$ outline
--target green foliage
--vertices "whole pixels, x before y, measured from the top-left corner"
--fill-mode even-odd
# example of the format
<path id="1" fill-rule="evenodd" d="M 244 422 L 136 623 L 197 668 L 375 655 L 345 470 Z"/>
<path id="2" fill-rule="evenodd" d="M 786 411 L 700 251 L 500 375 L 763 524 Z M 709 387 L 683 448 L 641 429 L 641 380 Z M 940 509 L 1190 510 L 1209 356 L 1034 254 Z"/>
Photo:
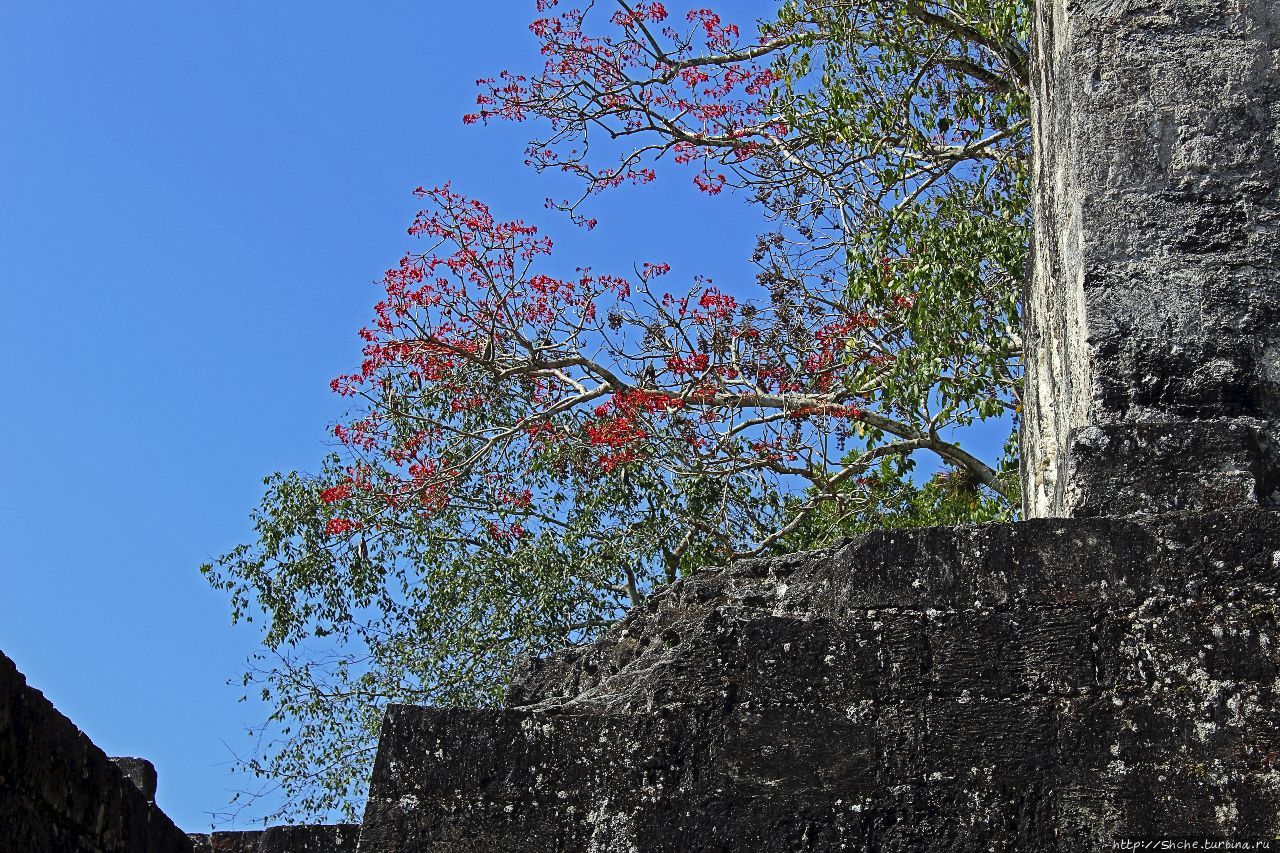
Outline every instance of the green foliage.
<path id="1" fill-rule="evenodd" d="M 794 130 L 790 153 L 798 163 L 779 164 L 780 185 L 764 194 L 764 200 L 798 235 L 781 259 L 773 255 L 778 278 L 796 278 L 842 266 L 852 298 L 875 306 L 909 298 L 917 307 L 907 315 L 906 344 L 895 350 L 892 364 L 870 366 L 881 399 L 910 417 L 958 427 L 1017 411 L 1020 375 L 1019 299 L 1027 258 L 1029 101 L 1025 83 L 1030 6 L 1018 0 L 940 4 L 923 0 L 816 0 L 786 3 L 773 30 L 809 33 L 803 48 L 780 56 L 775 63 L 788 86 L 774 100 Z"/>
<path id="2" fill-rule="evenodd" d="M 724 559 L 709 540 L 676 551 L 688 531 L 671 523 L 674 515 L 698 514 L 709 502 L 723 500 L 723 483 L 680 481 L 673 487 L 659 469 L 637 465 L 608 477 L 586 472 L 546 481 L 545 505 L 558 508 L 556 522 L 527 537 L 510 539 L 466 535 L 475 524 L 476 509 L 454 504 L 434 514 L 400 513 L 374 531 L 352 531 L 339 541 L 324 533 L 328 522 L 351 504 L 326 503 L 320 495 L 346 475 L 343 459 L 334 455 L 318 475 L 276 474 L 266 479 L 267 492 L 253 517 L 258 542 L 237 548 L 201 569 L 213 586 L 229 593 L 234 622 L 266 618 L 262 631 L 266 651 L 251 662 L 243 686 L 273 709 L 259 732 L 261 747 L 241 768 L 273 782 L 287 800 L 276 818 L 300 819 L 337 810 L 346 818 L 357 819 L 383 709 L 392 703 L 482 707 L 496 705 L 519 658 L 590 640 L 657 584 Z M 547 475 L 567 469 L 550 457 L 537 466 Z"/>
<path id="3" fill-rule="evenodd" d="M 870 491 L 871 499 L 857 510 L 840 512 L 838 502 L 828 502 L 785 539 L 785 551 L 805 551 L 855 537 L 871 531 L 1006 522 L 1019 519 L 1018 502 L 1004 499 L 987 490 L 965 469 L 944 468 L 923 479 L 915 476 L 915 462 L 909 457 L 892 457 L 884 459 L 854 487 Z M 1015 433 L 1010 438 L 1000 465 L 1001 475 L 1013 482 L 1017 481 L 1017 437 Z"/>

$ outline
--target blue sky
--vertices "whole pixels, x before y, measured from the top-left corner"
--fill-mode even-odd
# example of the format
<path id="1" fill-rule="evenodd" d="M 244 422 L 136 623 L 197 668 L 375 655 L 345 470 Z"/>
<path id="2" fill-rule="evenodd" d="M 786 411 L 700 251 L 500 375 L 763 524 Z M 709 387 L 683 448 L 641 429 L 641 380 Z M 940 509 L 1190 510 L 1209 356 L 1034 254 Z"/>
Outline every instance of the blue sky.
<path id="1" fill-rule="evenodd" d="M 340 407 L 327 382 L 358 364 L 358 330 L 377 297 L 374 282 L 408 245 L 404 232 L 415 208 L 409 189 L 453 179 L 458 190 L 489 200 L 500 214 L 546 219 L 541 203 L 555 188 L 521 166 L 524 127 L 464 128 L 459 117 L 471 108 L 475 78 L 536 63 L 536 45 L 525 29 L 533 0 L 493 0 L 483 3 L 119 2 L 7 0 L 0 11 L 0 283 L 0 357 L 5 379 L 0 445 L 8 450 L 0 504 L 0 649 L 108 754 L 144 755 L 159 766 L 159 803 L 182 828 L 202 831 L 244 780 L 228 773 L 234 753 L 252 749 L 243 732 L 262 714 L 229 685 L 257 640 L 253 629 L 229 627 L 227 602 L 197 574 L 199 564 L 250 538 L 248 513 L 261 497 L 261 478 L 274 470 L 315 468 Z M 676 172 L 652 189 L 619 192 L 597 209 L 603 223 L 593 234 L 564 233 L 560 259 L 623 272 L 638 260 L 668 260 L 677 274 L 707 273 L 728 286 L 745 277 L 756 219 L 739 201 L 701 196 Z M 770 5 L 754 0 L 733 5 L 744 14 Z"/>

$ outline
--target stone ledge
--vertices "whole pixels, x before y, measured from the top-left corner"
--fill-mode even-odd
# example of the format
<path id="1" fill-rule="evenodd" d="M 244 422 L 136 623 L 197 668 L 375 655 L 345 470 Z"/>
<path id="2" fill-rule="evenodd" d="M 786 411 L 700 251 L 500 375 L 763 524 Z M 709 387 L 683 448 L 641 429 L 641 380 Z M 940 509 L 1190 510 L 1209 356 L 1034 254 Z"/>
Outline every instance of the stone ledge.
<path id="1" fill-rule="evenodd" d="M 1126 423 L 1087 427 L 1071 435 L 1068 448 L 1068 488 L 1064 498 L 1068 513 L 1077 517 L 1212 511 L 1235 507 L 1257 506 L 1266 509 L 1280 509 L 1280 455 L 1269 427 L 1259 421 L 1224 419 L 1159 423 Z"/>
<path id="2" fill-rule="evenodd" d="M 700 713 L 609 715 L 547 711 L 458 711 L 398 707 L 390 710 L 364 824 L 360 853 L 502 853 L 520 851 L 768 851 L 812 849 L 1063 851 L 1102 849 L 1109 838 L 1177 832 L 1214 837 L 1272 837 L 1280 804 L 1280 785 L 1264 751 L 1252 745 L 1227 751 L 1196 749 L 1196 737 L 1116 736 L 1161 717 L 1145 706 L 1117 715 L 1109 698 L 1086 705 L 1070 700 L 941 702 L 877 707 L 871 719 L 781 709 L 720 719 Z"/>
<path id="3" fill-rule="evenodd" d="M 726 623 L 768 616 L 827 620 L 837 630 L 865 631 L 868 614 L 883 614 L 888 647 L 900 656 L 916 654 L 904 645 L 921 630 L 920 613 L 937 629 L 944 614 L 960 625 L 982 619 L 1017 618 L 1031 621 L 1070 618 L 1068 607 L 1103 607 L 1122 615 L 1142 606 L 1169 608 L 1188 598 L 1211 605 L 1245 597 L 1264 606 L 1280 594 L 1280 514 L 1256 509 L 1124 519 L 1046 519 L 1010 524 L 873 532 L 830 551 L 750 561 L 682 580 L 654 594 L 597 644 L 522 663 L 507 696 L 508 706 L 530 706 L 562 702 L 590 693 L 593 702 L 609 706 L 609 694 L 628 699 L 630 672 L 640 685 L 665 666 L 674 674 L 700 660 L 707 673 Z M 699 692 L 714 694 L 721 679 L 690 674 L 682 680 L 687 699 Z M 1000 631 L 1009 643 L 1010 629 L 992 623 L 986 647 L 993 656 Z M 1056 638 L 1080 650 L 1081 635 L 1063 627 Z M 1105 632 L 1110 624 L 1094 615 L 1088 630 Z M 1032 630 L 1018 642 L 1045 647 Z M 683 640 L 699 636 L 696 649 Z M 1077 666 L 1095 666 L 1093 660 L 1081 660 Z M 910 676 L 900 664 L 894 672 Z M 1057 670 L 1072 665 L 1060 659 Z"/>
<path id="4" fill-rule="evenodd" d="M 1112 839 L 1165 834 L 1242 838 L 1273 837 L 1280 828 L 1280 628 L 1280 515 L 1256 509 L 1124 519 L 1096 518 L 874 533 L 826 552 L 750 561 L 678 582 L 659 592 L 596 645 L 526 664 L 512 688 L 508 710 L 478 711 L 394 707 L 388 711 L 372 783 L 360 853 L 554 851 L 577 853 L 697 850 L 1068 851 L 1106 849 Z"/>
<path id="5" fill-rule="evenodd" d="M 325 824 L 321 825 L 293 825 L 270 827 L 262 830 L 226 831 L 190 835 L 197 853 L 356 853 L 360 829 L 359 824 Z"/>

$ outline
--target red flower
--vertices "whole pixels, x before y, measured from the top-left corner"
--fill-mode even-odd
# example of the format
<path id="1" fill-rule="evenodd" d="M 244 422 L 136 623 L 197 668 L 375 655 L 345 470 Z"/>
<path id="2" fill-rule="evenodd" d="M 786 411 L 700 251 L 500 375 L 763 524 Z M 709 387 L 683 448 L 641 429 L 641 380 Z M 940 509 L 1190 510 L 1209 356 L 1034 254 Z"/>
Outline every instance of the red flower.
<path id="1" fill-rule="evenodd" d="M 326 534 L 333 536 L 339 536 L 358 529 L 362 526 L 359 523 L 349 519 L 343 518 L 333 518 L 327 522 L 325 530 Z"/>
<path id="2" fill-rule="evenodd" d="M 349 484 L 342 484 L 325 489 L 321 493 L 321 501 L 328 505 L 347 498 L 351 495 L 351 488 Z"/>

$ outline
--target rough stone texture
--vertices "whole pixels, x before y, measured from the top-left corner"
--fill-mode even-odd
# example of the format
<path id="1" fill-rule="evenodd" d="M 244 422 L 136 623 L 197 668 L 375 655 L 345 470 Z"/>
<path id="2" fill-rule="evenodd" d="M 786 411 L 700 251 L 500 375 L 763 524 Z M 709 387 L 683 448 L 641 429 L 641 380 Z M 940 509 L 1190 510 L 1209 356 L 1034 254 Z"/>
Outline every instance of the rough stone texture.
<path id="1" fill-rule="evenodd" d="M 356 853 L 360 827 L 356 824 L 335 824 L 331 825 L 303 825 L 270 827 L 263 830 L 239 831 L 226 831 L 190 836 L 195 848 L 195 853 Z"/>
<path id="2" fill-rule="evenodd" d="M 29 686 L 12 661 L 0 653 L 0 851 L 29 853 L 187 853 L 193 849 L 190 841 L 119 768 L 40 693 Z"/>
<path id="3" fill-rule="evenodd" d="M 1114 515 L 1247 504 L 1280 507 L 1280 457 L 1274 449 L 1280 416 L 1280 170 L 1280 5 L 1273 0 L 1043 0 L 1037 4 L 1033 83 L 1035 226 L 1032 276 L 1026 303 L 1027 373 L 1023 435 L 1024 491 L 1027 516 Z"/>
<path id="4" fill-rule="evenodd" d="M 158 778 L 154 766 L 143 758 L 105 756 L 72 722 L 58 712 L 39 691 L 30 688 L 14 664 L 0 652 L 0 853 L 207 853 L 355 853 L 360 827 L 352 824 L 276 827 L 255 831 L 184 834 L 154 804 Z"/>
<path id="5" fill-rule="evenodd" d="M 156 770 L 153 764 L 145 759 L 133 757 L 110 757 L 111 761 L 143 794 L 149 802 L 154 803 L 158 785 L 158 778 Z"/>
<path id="6" fill-rule="evenodd" d="M 221 831 L 208 834 L 190 834 L 196 853 L 258 853 L 261 838 L 263 834 L 263 830 L 248 830 L 246 831 Z"/>
<path id="7" fill-rule="evenodd" d="M 679 582 L 654 596 L 597 645 L 526 664 L 511 688 L 507 709 L 494 711 L 392 707 L 386 717 L 361 838 L 360 853 L 458 853 L 854 850 L 905 851 L 1073 851 L 1109 849 L 1113 840 L 1137 837 L 1274 838 L 1280 830 L 1279 634 L 1280 514 L 1254 510 L 1130 519 L 1082 519 L 872 534 L 831 552 L 752 562 Z"/>
<path id="8" fill-rule="evenodd" d="M 355 853 L 360 827 L 355 824 L 336 824 L 332 825 L 316 825 L 271 827 L 263 831 L 257 853 Z"/>

